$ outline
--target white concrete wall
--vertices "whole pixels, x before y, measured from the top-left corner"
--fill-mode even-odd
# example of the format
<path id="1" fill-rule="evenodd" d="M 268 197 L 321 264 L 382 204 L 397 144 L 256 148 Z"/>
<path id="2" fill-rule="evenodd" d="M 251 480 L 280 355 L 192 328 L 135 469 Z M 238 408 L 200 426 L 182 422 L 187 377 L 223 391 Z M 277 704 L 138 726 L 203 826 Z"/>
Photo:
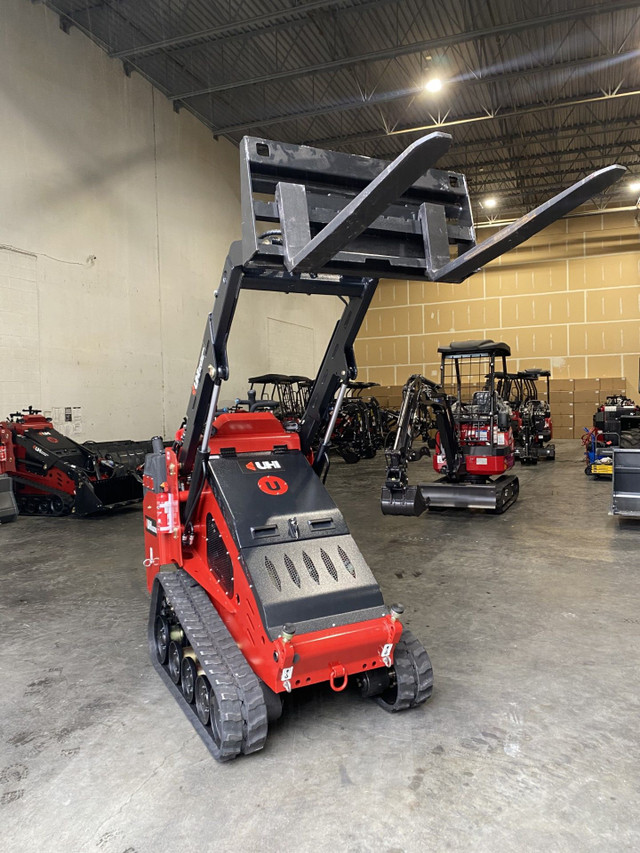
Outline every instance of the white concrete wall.
<path id="1" fill-rule="evenodd" d="M 0 402 L 0 417 L 29 404 L 48 410 L 82 407 L 79 439 L 144 438 L 159 432 L 172 435 L 184 414 L 205 323 L 230 242 L 241 235 L 237 149 L 225 141 L 215 141 L 203 125 L 186 112 L 175 114 L 169 102 L 138 75 L 126 78 L 121 67 L 75 28 L 67 36 L 59 29 L 57 17 L 43 6 L 20 0 L 3 0 L 0 22 Z M 308 372 L 316 368 L 340 308 L 336 299 L 316 299 L 311 306 L 307 297 L 242 293 L 229 348 L 232 375 L 221 399 L 245 396 L 247 376 L 268 371 Z M 281 338 L 288 329 L 292 344 L 283 348 Z"/>

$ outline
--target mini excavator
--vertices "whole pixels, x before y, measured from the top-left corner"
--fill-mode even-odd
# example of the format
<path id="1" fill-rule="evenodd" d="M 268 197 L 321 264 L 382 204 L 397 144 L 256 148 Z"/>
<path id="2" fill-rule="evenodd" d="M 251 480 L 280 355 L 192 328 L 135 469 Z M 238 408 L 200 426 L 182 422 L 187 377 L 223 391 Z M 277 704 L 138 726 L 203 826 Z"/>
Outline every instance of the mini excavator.
<path id="1" fill-rule="evenodd" d="M 411 376 L 403 388 L 403 398 L 394 445 L 386 454 L 387 474 L 381 497 L 382 513 L 390 515 L 421 515 L 426 509 L 445 508 L 484 509 L 501 514 L 516 501 L 519 490 L 519 478 L 507 473 L 515 463 L 515 447 L 511 424 L 512 410 L 496 391 L 496 359 L 502 360 L 503 374 L 510 349 L 506 343 L 489 340 L 456 341 L 438 350 L 441 355 L 441 385 L 418 375 Z M 433 469 L 441 475 L 437 481 L 414 486 L 408 484 L 408 463 L 430 453 L 428 443 L 417 449 L 413 447 L 420 421 L 415 415 L 421 407 L 431 407 L 434 413 L 437 431 L 433 456 Z M 455 390 L 455 394 L 447 394 L 445 388 Z"/>
<path id="2" fill-rule="evenodd" d="M 380 277 L 459 282 L 497 255 L 526 239 L 621 176 L 625 168 L 615 166 L 596 172 L 477 247 L 465 176 L 432 168 L 449 147 L 451 136 L 436 132 L 415 141 L 391 163 L 364 157 L 247 137 L 240 144 L 243 237 L 231 245 L 207 323 L 189 398 L 185 426 L 170 449 L 156 436 L 144 468 L 144 516 L 147 577 L 151 598 L 148 637 L 153 664 L 217 761 L 226 761 L 264 747 L 269 723 L 281 714 L 283 695 L 309 685 L 325 683 L 340 692 L 351 682 L 390 713 L 423 705 L 432 692 L 432 667 L 423 645 L 401 623 L 402 605 L 388 607 L 339 510 L 323 486 L 329 443 L 349 384 L 357 375 L 353 344 Z M 287 428 L 269 411 L 218 411 L 221 384 L 228 378 L 227 339 L 241 290 L 333 295 L 344 303 L 300 422 Z"/>

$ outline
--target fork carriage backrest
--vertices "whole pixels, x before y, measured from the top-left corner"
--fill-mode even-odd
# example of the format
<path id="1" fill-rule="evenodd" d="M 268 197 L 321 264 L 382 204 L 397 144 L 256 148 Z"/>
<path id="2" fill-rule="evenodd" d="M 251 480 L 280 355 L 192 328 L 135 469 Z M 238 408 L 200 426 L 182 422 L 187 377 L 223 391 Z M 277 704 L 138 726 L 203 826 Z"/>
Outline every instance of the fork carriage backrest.
<path id="1" fill-rule="evenodd" d="M 243 260 L 245 264 L 290 268 L 301 249 L 333 220 L 345 215 L 345 208 L 390 167 L 388 161 L 250 137 L 244 137 L 241 149 L 242 166 Z M 402 169 L 397 168 L 401 190 L 373 221 L 365 221 L 371 210 L 366 204 L 348 225 L 349 239 L 345 245 L 342 233 L 326 250 L 338 249 L 322 267 L 323 272 L 345 275 L 429 280 L 428 270 L 443 265 L 475 245 L 475 233 L 466 178 L 460 173 L 431 168 L 406 187 L 402 187 Z M 432 134 L 433 161 L 448 149 L 451 138 L 444 134 Z M 297 271 L 312 272 L 318 268 L 318 258 L 311 256 Z M 365 201 L 376 205 L 375 189 Z M 380 195 L 389 198 L 389 190 L 382 188 Z M 409 176 L 411 163 L 409 157 L 406 168 Z M 280 231 L 261 239 L 261 234 Z M 410 147 L 404 154 L 413 154 Z"/>

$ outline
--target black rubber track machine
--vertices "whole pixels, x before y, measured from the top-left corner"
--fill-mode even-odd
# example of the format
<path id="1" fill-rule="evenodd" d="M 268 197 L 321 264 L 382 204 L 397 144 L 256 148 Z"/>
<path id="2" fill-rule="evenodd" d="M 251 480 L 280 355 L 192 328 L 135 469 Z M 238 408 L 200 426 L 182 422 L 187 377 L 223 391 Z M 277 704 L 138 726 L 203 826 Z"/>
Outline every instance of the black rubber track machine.
<path id="1" fill-rule="evenodd" d="M 379 587 L 321 479 L 328 465 L 327 448 L 350 381 L 357 379 L 353 344 L 380 277 L 460 282 L 480 266 L 609 185 L 625 171 L 613 166 L 586 179 L 477 247 L 464 175 L 431 169 L 452 141 L 447 134 L 435 133 L 418 140 L 391 163 L 351 155 L 246 137 L 240 146 L 243 238 L 230 248 L 205 332 L 189 397 L 186 426 L 171 449 L 156 438 L 144 469 L 144 514 L 146 557 L 151 603 L 148 633 L 151 655 L 156 668 L 215 757 L 222 762 L 264 747 L 269 721 L 280 716 L 284 694 L 312 684 L 327 683 L 337 692 L 352 682 L 389 712 L 409 709 L 425 703 L 432 691 L 432 668 L 424 647 L 401 625 L 402 606 L 386 606 Z M 299 424 L 287 428 L 269 411 L 217 411 L 221 385 L 228 377 L 227 340 L 240 291 L 250 290 L 339 296 L 344 304 Z"/>
<path id="2" fill-rule="evenodd" d="M 536 368 L 532 368 L 514 373 L 496 373 L 496 387 L 499 395 L 507 401 L 512 411 L 512 429 L 515 442 L 515 457 L 524 465 L 536 465 L 539 459 L 555 460 L 555 445 L 550 443 L 553 433 L 550 405 L 550 371 Z M 542 378 L 546 378 L 546 395 L 542 400 L 537 388 L 537 382 Z"/>

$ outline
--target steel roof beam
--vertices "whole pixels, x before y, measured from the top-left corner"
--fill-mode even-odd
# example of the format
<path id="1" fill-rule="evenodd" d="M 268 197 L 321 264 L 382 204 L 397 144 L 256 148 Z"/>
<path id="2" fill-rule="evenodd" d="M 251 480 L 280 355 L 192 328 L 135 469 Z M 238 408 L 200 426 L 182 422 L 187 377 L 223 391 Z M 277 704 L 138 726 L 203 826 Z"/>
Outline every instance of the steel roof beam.
<path id="1" fill-rule="evenodd" d="M 596 123 L 594 119 L 587 122 L 566 126 L 561 130 L 551 129 L 543 133 L 536 134 L 535 141 L 537 143 L 551 139 L 561 139 L 570 138 L 586 131 L 588 136 L 604 136 L 619 130 L 635 131 L 635 127 L 640 126 L 640 114 L 606 122 L 606 125 Z M 531 136 L 523 132 L 504 136 L 493 137 L 475 142 L 458 144 L 452 149 L 452 153 L 456 155 L 470 153 L 476 150 L 486 150 L 489 144 L 495 149 L 512 145 L 518 145 L 527 146 L 531 144 Z M 387 155 L 381 153 L 382 158 Z"/>
<path id="2" fill-rule="evenodd" d="M 382 93 L 360 101 L 348 101 L 291 114 L 287 114 L 249 120 L 242 123 L 217 128 L 216 132 L 222 134 L 234 133 L 285 122 L 318 117 L 323 115 L 346 111 L 355 110 L 403 99 L 423 92 L 422 87 L 415 87 L 399 92 Z M 502 73 L 478 77 L 452 84 L 465 87 L 496 83 L 511 79 L 520 79 L 539 74 L 548 74 L 576 68 L 586 67 L 610 59 L 610 55 L 600 55 L 595 57 L 571 60 L 551 65 L 540 65 L 535 67 L 513 70 Z M 634 49 L 623 55 L 616 56 L 616 61 L 620 63 L 640 57 L 640 49 Z"/>
<path id="3" fill-rule="evenodd" d="M 560 152 L 546 152 L 538 154 L 528 153 L 526 160 L 528 173 L 532 172 L 534 166 L 538 165 L 542 167 L 549 160 L 553 161 L 554 166 L 559 168 L 568 161 L 577 168 L 579 162 L 583 163 L 587 169 L 591 167 L 601 159 L 617 159 L 624 157 L 637 156 L 640 151 L 640 141 L 633 143 L 622 143 L 612 149 L 608 157 L 601 154 L 600 146 L 581 147 L 570 149 Z M 478 171 L 482 169 L 491 168 L 510 169 L 512 160 L 497 159 L 493 160 L 468 160 L 463 163 L 454 163 L 447 166 L 447 171 L 462 172 L 468 176 L 472 170 Z M 522 162 L 522 157 L 516 157 L 517 162 Z M 593 157 L 594 152 L 598 153 L 597 157 Z"/>
<path id="4" fill-rule="evenodd" d="M 373 62 L 454 45 L 466 41 L 480 40 L 492 36 L 509 34 L 565 21 L 572 21 L 603 14 L 610 15 L 616 11 L 638 7 L 638 0 L 621 0 L 621 2 L 602 3 L 538 17 L 450 35 L 386 49 L 297 68 L 285 70 L 205 87 L 201 89 L 175 93 L 169 96 L 172 100 L 184 100 L 209 94 L 224 92 L 247 86 L 306 76 L 310 74 L 332 71 L 358 63 Z"/>
<path id="5" fill-rule="evenodd" d="M 567 108 L 583 104 L 603 102 L 640 95 L 640 89 L 632 89 L 613 92 L 609 94 L 575 97 L 542 104 L 502 111 L 498 110 L 493 114 L 482 114 L 470 116 L 423 125 L 399 128 L 389 131 L 372 131 L 340 137 L 329 137 L 320 139 L 306 140 L 303 144 L 318 146 L 334 144 L 339 144 L 343 145 L 358 141 L 364 141 L 385 138 L 407 134 L 439 130 L 443 128 L 516 117 L 557 109 Z"/>
<path id="6" fill-rule="evenodd" d="M 308 15 L 313 12 L 333 9 L 351 12 L 370 7 L 400 2 L 400 0 L 361 0 L 354 5 L 353 0 L 313 0 L 307 3 L 254 16 L 226 24 L 125 49 L 108 52 L 110 57 L 122 59 L 134 56 L 141 56 L 173 48 L 198 46 L 208 41 L 259 35 L 281 24 L 304 24 Z M 248 32 L 244 31 L 245 28 L 253 28 Z M 193 46 L 191 42 L 198 42 Z"/>

